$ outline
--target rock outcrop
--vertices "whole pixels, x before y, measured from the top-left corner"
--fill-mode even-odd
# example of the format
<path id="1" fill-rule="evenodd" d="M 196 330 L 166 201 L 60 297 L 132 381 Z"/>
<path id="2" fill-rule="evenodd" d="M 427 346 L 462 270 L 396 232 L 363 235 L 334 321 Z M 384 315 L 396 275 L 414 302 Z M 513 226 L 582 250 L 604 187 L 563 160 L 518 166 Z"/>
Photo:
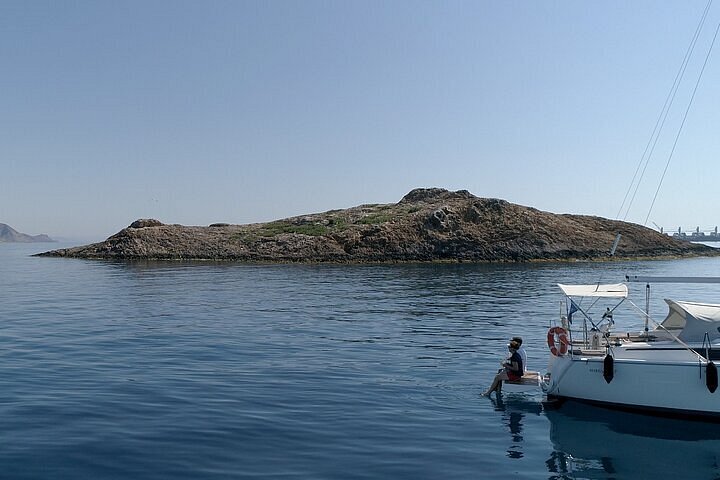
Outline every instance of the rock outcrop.
<path id="1" fill-rule="evenodd" d="M 101 243 L 49 252 L 40 255 L 108 259 L 206 259 L 254 262 L 428 262 L 435 261 L 514 262 L 539 260 L 606 259 L 617 233 L 623 234 L 614 256 L 621 258 L 712 255 L 720 252 L 707 246 L 677 240 L 640 225 L 590 216 L 550 213 L 496 199 L 476 197 L 465 190 L 453 192 L 443 189 L 414 189 L 396 204 L 375 204 L 300 216 L 267 223 L 240 225 L 214 223 L 210 227 L 166 225 L 156 220 L 139 220 Z"/>
<path id="2" fill-rule="evenodd" d="M 44 234 L 37 235 L 33 236 L 18 232 L 8 225 L 0 222 L 0 243 L 31 243 L 54 242 L 54 240 Z"/>

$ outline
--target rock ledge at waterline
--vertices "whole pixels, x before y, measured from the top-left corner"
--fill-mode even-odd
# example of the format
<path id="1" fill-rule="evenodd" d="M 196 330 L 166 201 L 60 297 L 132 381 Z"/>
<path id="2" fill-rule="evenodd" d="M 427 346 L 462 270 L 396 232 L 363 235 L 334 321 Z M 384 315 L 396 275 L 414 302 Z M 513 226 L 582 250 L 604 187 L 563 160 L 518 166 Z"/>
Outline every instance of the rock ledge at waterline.
<path id="1" fill-rule="evenodd" d="M 101 243 L 41 253 L 48 256 L 106 259 L 207 260 L 230 260 L 248 262 L 427 262 L 441 261 L 494 262 L 515 262 L 540 260 L 605 259 L 617 233 L 623 234 L 615 256 L 621 258 L 640 258 L 712 255 L 720 252 L 707 246 L 680 241 L 639 225 L 590 216 L 550 213 L 496 199 L 479 198 L 464 190 L 453 192 L 438 188 L 414 189 L 396 204 L 374 204 L 301 216 L 265 223 L 242 225 L 218 223 L 206 227 L 169 225 L 150 219 L 139 220 Z"/>

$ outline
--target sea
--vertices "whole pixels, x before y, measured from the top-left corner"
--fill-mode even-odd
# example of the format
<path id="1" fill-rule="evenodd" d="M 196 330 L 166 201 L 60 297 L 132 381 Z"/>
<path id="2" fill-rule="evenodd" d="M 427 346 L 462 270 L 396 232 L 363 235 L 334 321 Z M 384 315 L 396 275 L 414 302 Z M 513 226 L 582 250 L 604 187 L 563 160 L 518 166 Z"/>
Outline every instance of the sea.
<path id="1" fill-rule="evenodd" d="M 716 276 L 720 270 L 720 258 L 638 261 L 507 264 L 293 265 L 256 265 L 221 262 L 125 262 L 36 257 L 37 253 L 69 244 L 0 244 L 0 479 L 450 479 L 716 479 L 720 477 L 720 426 L 620 412 L 568 402 L 560 406 L 544 403 L 541 390 L 525 394 L 504 393 L 501 399 L 482 397 L 506 353 L 508 338 L 522 335 L 530 369 L 544 372 L 547 366 L 546 330 L 566 308 L 557 283 L 618 283 L 628 275 Z M 651 292 L 651 315 L 664 318 L 664 298 L 720 303 L 720 286 L 657 284 Z M 615 315 L 618 328 L 642 329 L 642 317 Z M 645 284 L 630 284 L 629 302 L 645 305 Z"/>

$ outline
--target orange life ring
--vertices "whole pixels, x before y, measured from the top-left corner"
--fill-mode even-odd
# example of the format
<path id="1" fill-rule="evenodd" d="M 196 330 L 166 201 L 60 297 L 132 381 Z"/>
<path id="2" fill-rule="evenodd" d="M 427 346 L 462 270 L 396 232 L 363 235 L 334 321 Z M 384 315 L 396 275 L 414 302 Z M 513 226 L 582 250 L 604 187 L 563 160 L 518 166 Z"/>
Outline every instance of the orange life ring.
<path id="1" fill-rule="evenodd" d="M 569 344 L 568 333 L 563 327 L 556 326 L 549 329 L 547 336 L 547 344 L 553 356 L 564 356 L 568 351 Z M 556 335 L 558 340 L 557 345 L 555 339 Z"/>

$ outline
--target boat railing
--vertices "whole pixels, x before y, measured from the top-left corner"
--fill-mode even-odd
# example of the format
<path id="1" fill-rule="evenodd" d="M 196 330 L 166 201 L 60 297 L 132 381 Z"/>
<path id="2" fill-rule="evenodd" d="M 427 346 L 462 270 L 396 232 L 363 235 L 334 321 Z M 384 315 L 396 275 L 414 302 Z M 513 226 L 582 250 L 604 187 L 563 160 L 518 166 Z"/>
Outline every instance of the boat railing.
<path id="1" fill-rule="evenodd" d="M 631 301 L 627 302 L 647 320 L 649 325 L 654 327 L 650 330 L 646 329 L 640 332 L 620 331 L 614 330 L 615 323 L 611 320 L 602 320 L 598 322 L 594 322 L 588 312 L 583 312 L 585 317 L 581 323 L 570 324 L 565 316 L 561 316 L 561 325 L 568 333 L 569 339 L 568 354 L 572 357 L 577 355 L 588 356 L 603 356 L 611 352 L 613 347 L 618 347 L 626 343 L 641 342 L 651 343 L 661 341 L 673 341 L 689 351 L 702 363 L 707 363 L 708 358 L 696 348 L 689 345 L 678 337 L 682 329 L 669 329 L 655 320 L 645 311 Z"/>
<path id="2" fill-rule="evenodd" d="M 566 333 L 567 339 L 563 349 L 570 355 L 611 354 L 613 348 L 629 342 L 646 342 L 671 341 L 676 343 L 689 351 L 702 363 L 708 363 L 709 353 L 703 355 L 696 346 L 691 346 L 680 338 L 683 328 L 669 328 L 652 318 L 650 312 L 650 283 L 720 283 L 720 277 L 651 277 L 626 275 L 626 282 L 646 282 L 645 297 L 646 308 L 641 308 L 628 298 L 627 286 L 623 284 L 571 285 L 559 284 L 565 296 L 565 300 L 560 305 L 560 324 Z M 640 315 L 644 323 L 644 331 L 637 333 L 616 331 L 612 313 L 625 302 Z M 609 307 L 597 322 L 598 308 L 604 308 L 608 303 L 615 306 Z M 709 338 L 706 350 L 711 350 Z M 550 344 L 550 331 L 548 340 Z"/>

